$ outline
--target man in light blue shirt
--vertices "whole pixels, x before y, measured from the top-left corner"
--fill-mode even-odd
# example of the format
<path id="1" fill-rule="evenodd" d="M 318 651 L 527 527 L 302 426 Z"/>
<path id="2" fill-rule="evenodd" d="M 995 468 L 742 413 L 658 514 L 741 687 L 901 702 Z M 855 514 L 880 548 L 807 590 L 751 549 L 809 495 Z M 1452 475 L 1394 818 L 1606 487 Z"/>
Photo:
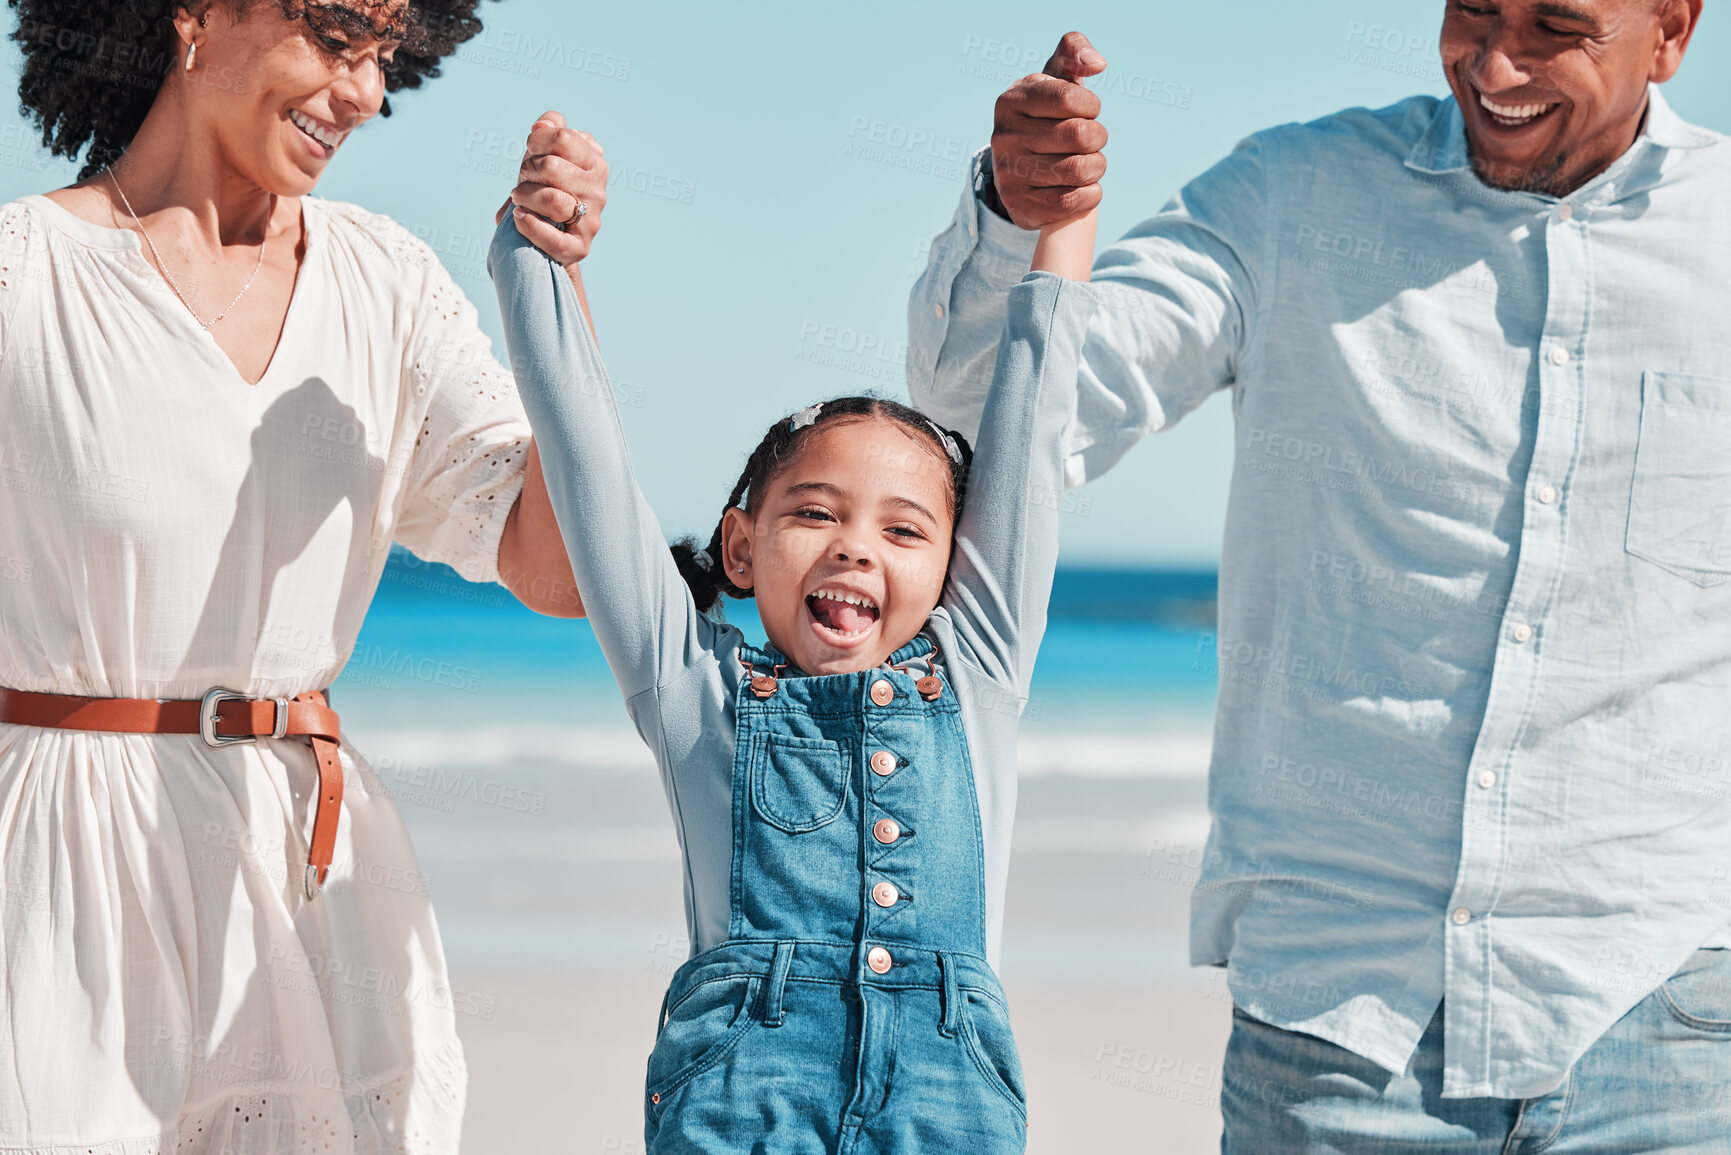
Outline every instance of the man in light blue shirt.
<path id="1" fill-rule="evenodd" d="M 1104 473 L 1144 435 L 1167 428 L 1217 390 L 1232 391 L 1236 456 L 1220 575 L 1219 700 L 1210 788 L 1213 829 L 1192 909 L 1192 962 L 1226 966 L 1236 1009 L 1222 1092 L 1228 1152 L 1731 1151 L 1731 684 L 1731 143 L 1674 115 L 1656 88 L 1679 68 L 1703 0 L 1448 0 L 1440 48 L 1454 98 L 1420 98 L 1257 133 L 1096 260 L 1098 307 L 1086 344 L 1067 472 L 1073 486 Z M 924 410 L 966 432 L 977 423 L 1007 292 L 1027 268 L 1037 226 L 1093 204 L 1104 165 L 1097 99 L 1079 84 L 1105 62 L 1074 32 L 1047 67 L 1000 98 L 993 144 L 910 301 L 909 389 Z"/>

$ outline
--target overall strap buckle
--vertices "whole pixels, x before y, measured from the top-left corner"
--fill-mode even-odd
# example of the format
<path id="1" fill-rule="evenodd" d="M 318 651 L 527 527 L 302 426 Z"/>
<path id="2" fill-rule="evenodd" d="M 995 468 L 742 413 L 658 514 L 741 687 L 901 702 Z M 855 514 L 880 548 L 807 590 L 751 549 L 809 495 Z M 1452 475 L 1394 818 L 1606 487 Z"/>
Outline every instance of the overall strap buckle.
<path id="1" fill-rule="evenodd" d="M 937 663 L 939 655 L 939 648 L 934 640 L 931 651 L 923 657 L 927 665 L 927 674 L 916 681 L 915 689 L 925 701 L 935 701 L 943 695 L 944 685 L 937 672 Z M 892 666 L 893 670 L 912 676 L 908 668 L 908 663 Z"/>
<path id="2" fill-rule="evenodd" d="M 760 700 L 773 696 L 779 688 L 779 675 L 788 667 L 786 662 L 773 667 L 769 675 L 759 674 L 754 666 L 749 666 L 750 672 L 749 686 L 753 694 Z"/>

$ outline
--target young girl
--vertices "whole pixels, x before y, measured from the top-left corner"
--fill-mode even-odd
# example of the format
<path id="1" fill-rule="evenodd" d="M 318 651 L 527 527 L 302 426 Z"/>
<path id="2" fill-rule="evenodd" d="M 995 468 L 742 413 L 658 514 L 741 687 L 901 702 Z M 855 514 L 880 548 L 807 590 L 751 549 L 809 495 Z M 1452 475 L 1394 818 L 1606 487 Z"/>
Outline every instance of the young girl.
<path id="1" fill-rule="evenodd" d="M 662 1006 L 644 1094 L 649 1153 L 794 1152 L 994 1153 L 1023 1151 L 1026 1120 L 1021 1071 L 996 968 L 1014 803 L 1016 730 L 1045 616 L 1058 545 L 1058 513 L 1038 495 L 1061 490 L 1061 435 L 1072 410 L 1081 341 L 1094 304 L 1085 281 L 1093 245 L 1093 215 L 1042 234 L 1033 272 L 1010 295 L 1009 319 L 971 468 L 963 440 L 895 402 L 853 396 L 814 405 L 776 423 L 751 455 L 705 548 L 669 547 L 635 483 L 606 372 L 568 277 L 504 220 L 489 254 L 512 359 L 583 602 L 639 732 L 656 755 L 682 846 L 692 956 L 674 976 Z M 756 598 L 768 641 L 757 645 L 709 615 L 721 594 Z"/>

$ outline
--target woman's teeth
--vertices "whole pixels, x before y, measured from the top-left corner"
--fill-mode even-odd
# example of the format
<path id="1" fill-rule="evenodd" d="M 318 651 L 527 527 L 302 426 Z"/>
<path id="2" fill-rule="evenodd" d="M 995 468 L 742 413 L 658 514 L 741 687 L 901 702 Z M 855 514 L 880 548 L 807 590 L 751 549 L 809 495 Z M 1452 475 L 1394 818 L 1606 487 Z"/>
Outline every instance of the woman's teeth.
<path id="1" fill-rule="evenodd" d="M 328 148 L 335 150 L 344 138 L 344 135 L 321 125 L 299 112 L 291 110 L 289 114 L 292 123 L 303 132 Z"/>
<path id="2" fill-rule="evenodd" d="M 1480 104 L 1499 120 L 1515 123 L 1521 123 L 1535 119 L 1556 106 L 1556 102 L 1509 105 L 1498 104 L 1480 92 Z"/>

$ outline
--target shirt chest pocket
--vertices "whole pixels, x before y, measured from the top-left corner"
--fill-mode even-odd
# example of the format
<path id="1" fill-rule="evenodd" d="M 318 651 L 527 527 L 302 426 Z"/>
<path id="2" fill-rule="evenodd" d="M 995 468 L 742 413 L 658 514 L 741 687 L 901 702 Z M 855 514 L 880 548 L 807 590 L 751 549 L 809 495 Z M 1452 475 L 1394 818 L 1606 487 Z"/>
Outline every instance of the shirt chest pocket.
<path id="1" fill-rule="evenodd" d="M 756 812 L 770 824 L 788 833 L 803 833 L 823 827 L 835 819 L 843 808 L 853 755 L 852 743 L 774 734 L 758 734 L 752 741 L 750 775 L 751 801 Z"/>
<path id="2" fill-rule="evenodd" d="M 1731 580 L 1731 379 L 1649 371 L 1643 375 L 1642 405 L 1626 538 L 1626 551 L 1706 588 Z"/>

